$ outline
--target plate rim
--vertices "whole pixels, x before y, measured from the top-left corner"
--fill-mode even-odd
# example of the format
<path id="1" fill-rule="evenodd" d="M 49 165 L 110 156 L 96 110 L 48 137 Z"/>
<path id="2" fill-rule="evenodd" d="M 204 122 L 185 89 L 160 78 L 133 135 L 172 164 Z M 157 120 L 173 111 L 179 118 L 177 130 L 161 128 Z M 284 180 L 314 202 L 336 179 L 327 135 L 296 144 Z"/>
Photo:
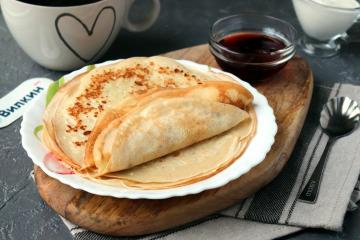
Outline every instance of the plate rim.
<path id="1" fill-rule="evenodd" d="M 28 155 L 35 165 L 39 166 L 47 175 L 73 188 L 85 191 L 97 195 L 114 197 L 118 198 L 139 199 L 165 199 L 173 197 L 178 197 L 195 194 L 208 190 L 221 187 L 245 174 L 265 160 L 266 154 L 270 151 L 271 147 L 275 141 L 275 137 L 277 132 L 277 127 L 275 115 L 265 96 L 260 93 L 248 83 L 240 79 L 232 74 L 204 64 L 200 64 L 192 61 L 183 60 L 175 60 L 185 66 L 185 67 L 195 69 L 202 72 L 211 71 L 227 75 L 246 88 L 254 95 L 254 101 L 259 101 L 260 105 L 254 107 L 256 112 L 260 109 L 268 114 L 269 119 L 267 119 L 266 126 L 268 137 L 266 146 L 262 148 L 264 150 L 256 152 L 257 160 L 251 162 L 252 164 L 247 163 L 247 166 L 242 166 L 242 171 L 238 171 L 238 174 L 233 174 L 224 178 L 217 179 L 219 175 L 226 175 L 223 173 L 229 169 L 234 168 L 234 164 L 245 155 L 251 145 L 254 145 L 253 140 L 258 137 L 259 121 L 257 121 L 257 132 L 249 144 L 244 153 L 229 166 L 217 174 L 201 181 L 184 186 L 166 189 L 156 190 L 149 190 L 131 189 L 121 188 L 120 193 L 114 190 L 120 190 L 119 187 L 105 185 L 83 178 L 78 175 L 64 175 L 53 172 L 46 168 L 42 160 L 43 158 L 39 159 L 34 152 L 36 150 L 32 146 L 30 140 L 35 138 L 32 133 L 32 129 L 28 127 L 30 122 L 29 113 L 35 108 L 45 107 L 40 105 L 44 105 L 45 92 L 29 105 L 23 115 L 20 132 L 22 145 Z M 69 81 L 79 74 L 87 71 L 87 66 L 71 72 L 63 76 L 65 81 Z M 123 59 L 104 61 L 103 63 L 95 64 L 95 67 L 105 66 L 122 61 Z M 43 146 L 46 155 L 49 150 Z M 75 178 L 81 178 L 79 183 Z M 81 181 L 85 181 L 86 184 L 81 184 Z M 209 179 L 216 179 L 211 181 L 209 184 Z M 107 191 L 108 187 L 113 190 Z M 70 178 L 66 176 L 71 176 Z M 104 190 L 99 189 L 99 187 Z"/>

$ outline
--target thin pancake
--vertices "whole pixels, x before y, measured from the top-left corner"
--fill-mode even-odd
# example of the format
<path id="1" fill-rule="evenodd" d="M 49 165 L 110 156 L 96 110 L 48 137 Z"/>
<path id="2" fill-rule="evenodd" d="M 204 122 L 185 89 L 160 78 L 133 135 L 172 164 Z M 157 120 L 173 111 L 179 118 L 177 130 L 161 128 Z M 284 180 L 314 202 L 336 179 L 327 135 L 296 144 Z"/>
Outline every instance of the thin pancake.
<path id="1" fill-rule="evenodd" d="M 80 83 L 72 92 L 68 94 L 57 103 L 57 107 L 51 118 L 53 129 L 48 129 L 51 138 L 62 152 L 72 161 L 72 166 L 79 166 L 79 168 L 88 167 L 88 163 L 84 160 L 85 150 L 89 135 L 93 128 L 97 119 L 103 111 L 116 106 L 129 96 L 140 95 L 159 88 L 181 88 L 198 85 L 206 81 L 223 79 L 229 81 L 226 77 L 215 74 L 205 74 L 187 68 L 171 59 L 162 57 L 152 57 L 150 58 L 131 58 L 112 65 L 95 68 L 90 72 L 81 77 Z"/>
<path id="2" fill-rule="evenodd" d="M 251 118 L 242 122 L 237 126 L 226 132 L 176 152 L 149 162 L 127 170 L 114 173 L 109 173 L 102 177 L 95 178 L 89 175 L 84 175 L 93 180 L 107 185 L 120 186 L 131 188 L 150 189 L 162 189 L 182 186 L 196 182 L 214 175 L 227 167 L 231 164 L 243 153 L 256 131 L 256 116 L 254 110 L 251 108 L 250 113 Z"/>
<path id="3" fill-rule="evenodd" d="M 94 159 L 98 175 L 127 169 L 165 155 L 191 145 L 195 143 L 219 134 L 235 126 L 249 116 L 246 112 L 232 105 L 192 98 L 181 97 L 177 98 L 157 99 L 137 110 L 128 114 L 123 118 L 119 119 L 120 123 L 116 126 L 111 125 L 100 134 L 94 146 Z"/>
<path id="4" fill-rule="evenodd" d="M 252 100 L 252 96 L 246 89 L 239 85 L 231 82 L 211 81 L 206 82 L 206 83 L 193 87 L 181 89 L 165 89 L 142 95 L 136 98 L 128 98 L 115 108 L 105 111 L 97 121 L 89 138 L 86 148 L 86 160 L 89 166 L 94 166 L 94 156 L 98 155 L 97 160 L 98 168 L 102 169 L 109 164 L 107 163 L 101 162 L 101 154 L 99 151 L 94 151 L 95 141 L 100 146 L 104 144 L 104 137 L 109 138 L 110 134 L 106 133 L 116 128 L 124 121 L 123 116 L 127 114 L 131 116 L 131 114 L 150 102 L 161 99 L 160 102 L 162 102 L 169 98 L 182 97 L 201 99 L 212 102 L 228 103 L 245 110 Z M 124 169 L 119 167 L 116 171 Z M 142 144 L 133 143 L 137 146 Z M 167 113 L 167 109 L 163 114 L 163 115 Z M 143 143 L 142 145 L 151 145 Z M 181 104 L 178 108 L 182 108 Z M 170 110 L 168 105 L 166 108 Z M 172 149 L 168 145 L 167 148 Z M 139 131 L 138 126 L 136 131 Z M 133 156 L 134 160 L 137 157 Z M 138 154 L 137 150 L 135 154 Z M 146 136 L 143 137 L 145 140 Z"/>

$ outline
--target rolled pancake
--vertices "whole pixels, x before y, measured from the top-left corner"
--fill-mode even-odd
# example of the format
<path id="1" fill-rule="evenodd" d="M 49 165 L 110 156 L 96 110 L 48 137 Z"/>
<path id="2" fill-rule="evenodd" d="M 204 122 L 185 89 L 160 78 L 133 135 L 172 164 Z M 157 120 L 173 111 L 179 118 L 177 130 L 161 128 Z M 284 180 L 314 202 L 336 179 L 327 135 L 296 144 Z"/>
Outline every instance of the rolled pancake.
<path id="1" fill-rule="evenodd" d="M 187 68 L 173 60 L 168 58 L 158 56 L 147 58 L 132 58 L 110 65 L 96 68 L 77 79 L 72 81 L 73 83 L 71 88 L 62 87 L 52 100 L 53 106 L 48 105 L 46 116 L 44 121 L 48 132 L 48 138 L 53 144 L 47 145 L 51 151 L 55 152 L 70 165 L 76 169 L 88 167 L 88 163 L 84 159 L 86 146 L 89 136 L 92 131 L 97 119 L 103 111 L 110 109 L 116 106 L 128 97 L 141 95 L 160 88 L 183 88 L 198 85 L 211 80 L 231 81 L 231 79 L 223 75 L 211 73 L 202 73 L 192 69 Z M 66 91 L 66 94 L 59 94 Z"/>
<path id="2" fill-rule="evenodd" d="M 127 169 L 165 155 L 221 133 L 235 126 L 249 116 L 246 112 L 232 105 L 218 102 L 209 102 L 203 99 L 180 97 L 174 98 L 163 98 L 157 99 L 137 110 L 126 115 L 122 118 L 115 120 L 116 124 L 110 124 L 97 139 L 94 146 L 94 159 L 98 175 Z"/>
<path id="3" fill-rule="evenodd" d="M 120 186 L 128 188 L 149 189 L 161 189 L 184 186 L 205 179 L 214 175 L 221 171 L 233 163 L 245 150 L 256 131 L 256 116 L 255 112 L 252 108 L 249 110 L 250 116 L 247 120 L 243 121 L 235 127 L 226 132 L 191 146 L 157 159 L 127 170 L 107 174 L 101 177 L 94 178 L 93 176 L 85 175 L 95 181 L 107 185 Z"/>
<path id="4" fill-rule="evenodd" d="M 252 94 L 240 85 L 232 82 L 216 81 L 209 81 L 200 85 L 192 87 L 180 89 L 163 89 L 140 96 L 136 98 L 132 97 L 125 100 L 115 108 L 105 111 L 99 118 L 94 127 L 92 132 L 89 137 L 86 148 L 86 160 L 89 166 L 94 166 L 96 161 L 97 175 L 122 170 L 145 162 L 179 149 L 186 146 L 183 144 L 175 149 L 170 142 L 166 146 L 162 143 L 157 144 L 163 146 L 164 150 L 157 149 L 147 157 L 144 156 L 149 152 L 148 146 L 155 144 L 155 141 L 161 140 L 166 141 L 163 134 L 156 133 L 155 139 L 150 139 L 148 143 L 141 140 L 148 137 L 152 128 L 144 129 L 143 136 L 139 137 L 141 144 L 134 142 L 124 149 L 117 146 L 117 154 L 112 153 L 110 148 L 106 154 L 99 150 L 104 145 L 110 146 L 115 137 L 119 141 L 129 138 L 129 136 L 124 136 L 124 128 L 120 128 L 121 135 L 113 132 L 125 121 L 126 125 L 132 125 L 133 130 L 126 130 L 129 132 L 134 132 L 139 136 L 141 129 L 145 124 L 149 124 L 148 120 L 155 116 L 137 116 L 137 119 L 144 120 L 136 126 L 130 122 L 135 120 L 134 114 L 146 106 L 146 110 L 149 114 L 149 103 L 157 101 L 160 112 L 156 113 L 157 117 L 163 117 L 162 122 L 154 123 L 153 129 L 164 129 L 164 118 L 167 117 L 167 124 L 171 122 L 174 126 L 179 125 L 177 131 L 182 127 L 178 124 L 188 124 L 182 128 L 183 132 L 189 132 L 195 127 L 188 125 L 192 123 L 190 118 L 193 112 L 205 110 L 208 104 L 204 104 L 196 109 L 189 110 L 189 101 L 185 102 L 184 98 L 206 100 L 206 103 L 227 103 L 223 105 L 220 104 L 217 119 L 211 119 L 209 114 L 207 119 L 203 119 L 202 125 L 206 127 L 210 120 L 217 120 L 217 124 L 209 129 L 206 137 L 196 136 L 196 140 L 191 141 L 190 145 L 194 143 L 218 134 L 229 129 L 247 117 L 247 113 L 239 109 L 246 109 L 252 103 Z M 232 113 L 228 113 L 227 120 L 225 117 L 225 109 L 231 107 L 227 105 L 235 106 Z M 170 99 L 177 99 L 178 103 L 172 106 L 164 103 Z M 237 121 L 231 125 L 225 126 L 230 118 Z M 183 119 L 178 123 L 175 121 L 175 117 L 181 117 L 180 114 L 183 114 Z M 131 156 L 123 157 L 131 148 Z M 103 155 L 112 156 L 103 159 Z M 171 116 L 166 116 L 172 109 Z M 171 130 L 171 126 L 168 126 L 167 132 Z M 219 111 L 224 111 L 223 113 L 219 113 Z M 211 130 L 215 132 L 210 134 Z M 182 111 L 190 111 L 186 113 Z M 139 149 L 135 149 L 137 145 Z M 139 154 L 143 154 L 142 158 Z"/>

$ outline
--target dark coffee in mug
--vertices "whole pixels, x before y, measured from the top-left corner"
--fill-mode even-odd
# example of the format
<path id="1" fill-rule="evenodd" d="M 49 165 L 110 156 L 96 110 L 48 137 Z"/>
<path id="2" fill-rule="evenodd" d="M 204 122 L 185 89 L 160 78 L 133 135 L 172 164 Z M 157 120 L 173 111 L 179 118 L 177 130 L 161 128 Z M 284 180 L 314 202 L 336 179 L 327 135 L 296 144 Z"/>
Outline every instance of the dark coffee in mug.
<path id="1" fill-rule="evenodd" d="M 102 0 L 18 0 L 18 1 L 30 4 L 37 5 L 53 7 L 58 7 L 75 6 L 93 3 L 101 1 Z"/>

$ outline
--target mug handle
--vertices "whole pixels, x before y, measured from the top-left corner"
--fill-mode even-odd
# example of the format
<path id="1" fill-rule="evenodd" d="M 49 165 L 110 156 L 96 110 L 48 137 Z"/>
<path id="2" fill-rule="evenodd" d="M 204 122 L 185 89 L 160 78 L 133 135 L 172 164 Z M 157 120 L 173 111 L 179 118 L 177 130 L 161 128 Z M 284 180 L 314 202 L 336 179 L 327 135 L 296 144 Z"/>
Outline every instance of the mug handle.
<path id="1" fill-rule="evenodd" d="M 152 9 L 148 12 L 148 16 L 142 21 L 138 22 L 132 22 L 129 18 L 129 11 L 132 5 L 136 0 L 130 0 L 127 13 L 124 19 L 124 27 L 128 30 L 134 32 L 138 32 L 146 30 L 150 27 L 151 27 L 158 17 L 160 12 L 160 0 L 151 0 L 152 2 Z"/>

